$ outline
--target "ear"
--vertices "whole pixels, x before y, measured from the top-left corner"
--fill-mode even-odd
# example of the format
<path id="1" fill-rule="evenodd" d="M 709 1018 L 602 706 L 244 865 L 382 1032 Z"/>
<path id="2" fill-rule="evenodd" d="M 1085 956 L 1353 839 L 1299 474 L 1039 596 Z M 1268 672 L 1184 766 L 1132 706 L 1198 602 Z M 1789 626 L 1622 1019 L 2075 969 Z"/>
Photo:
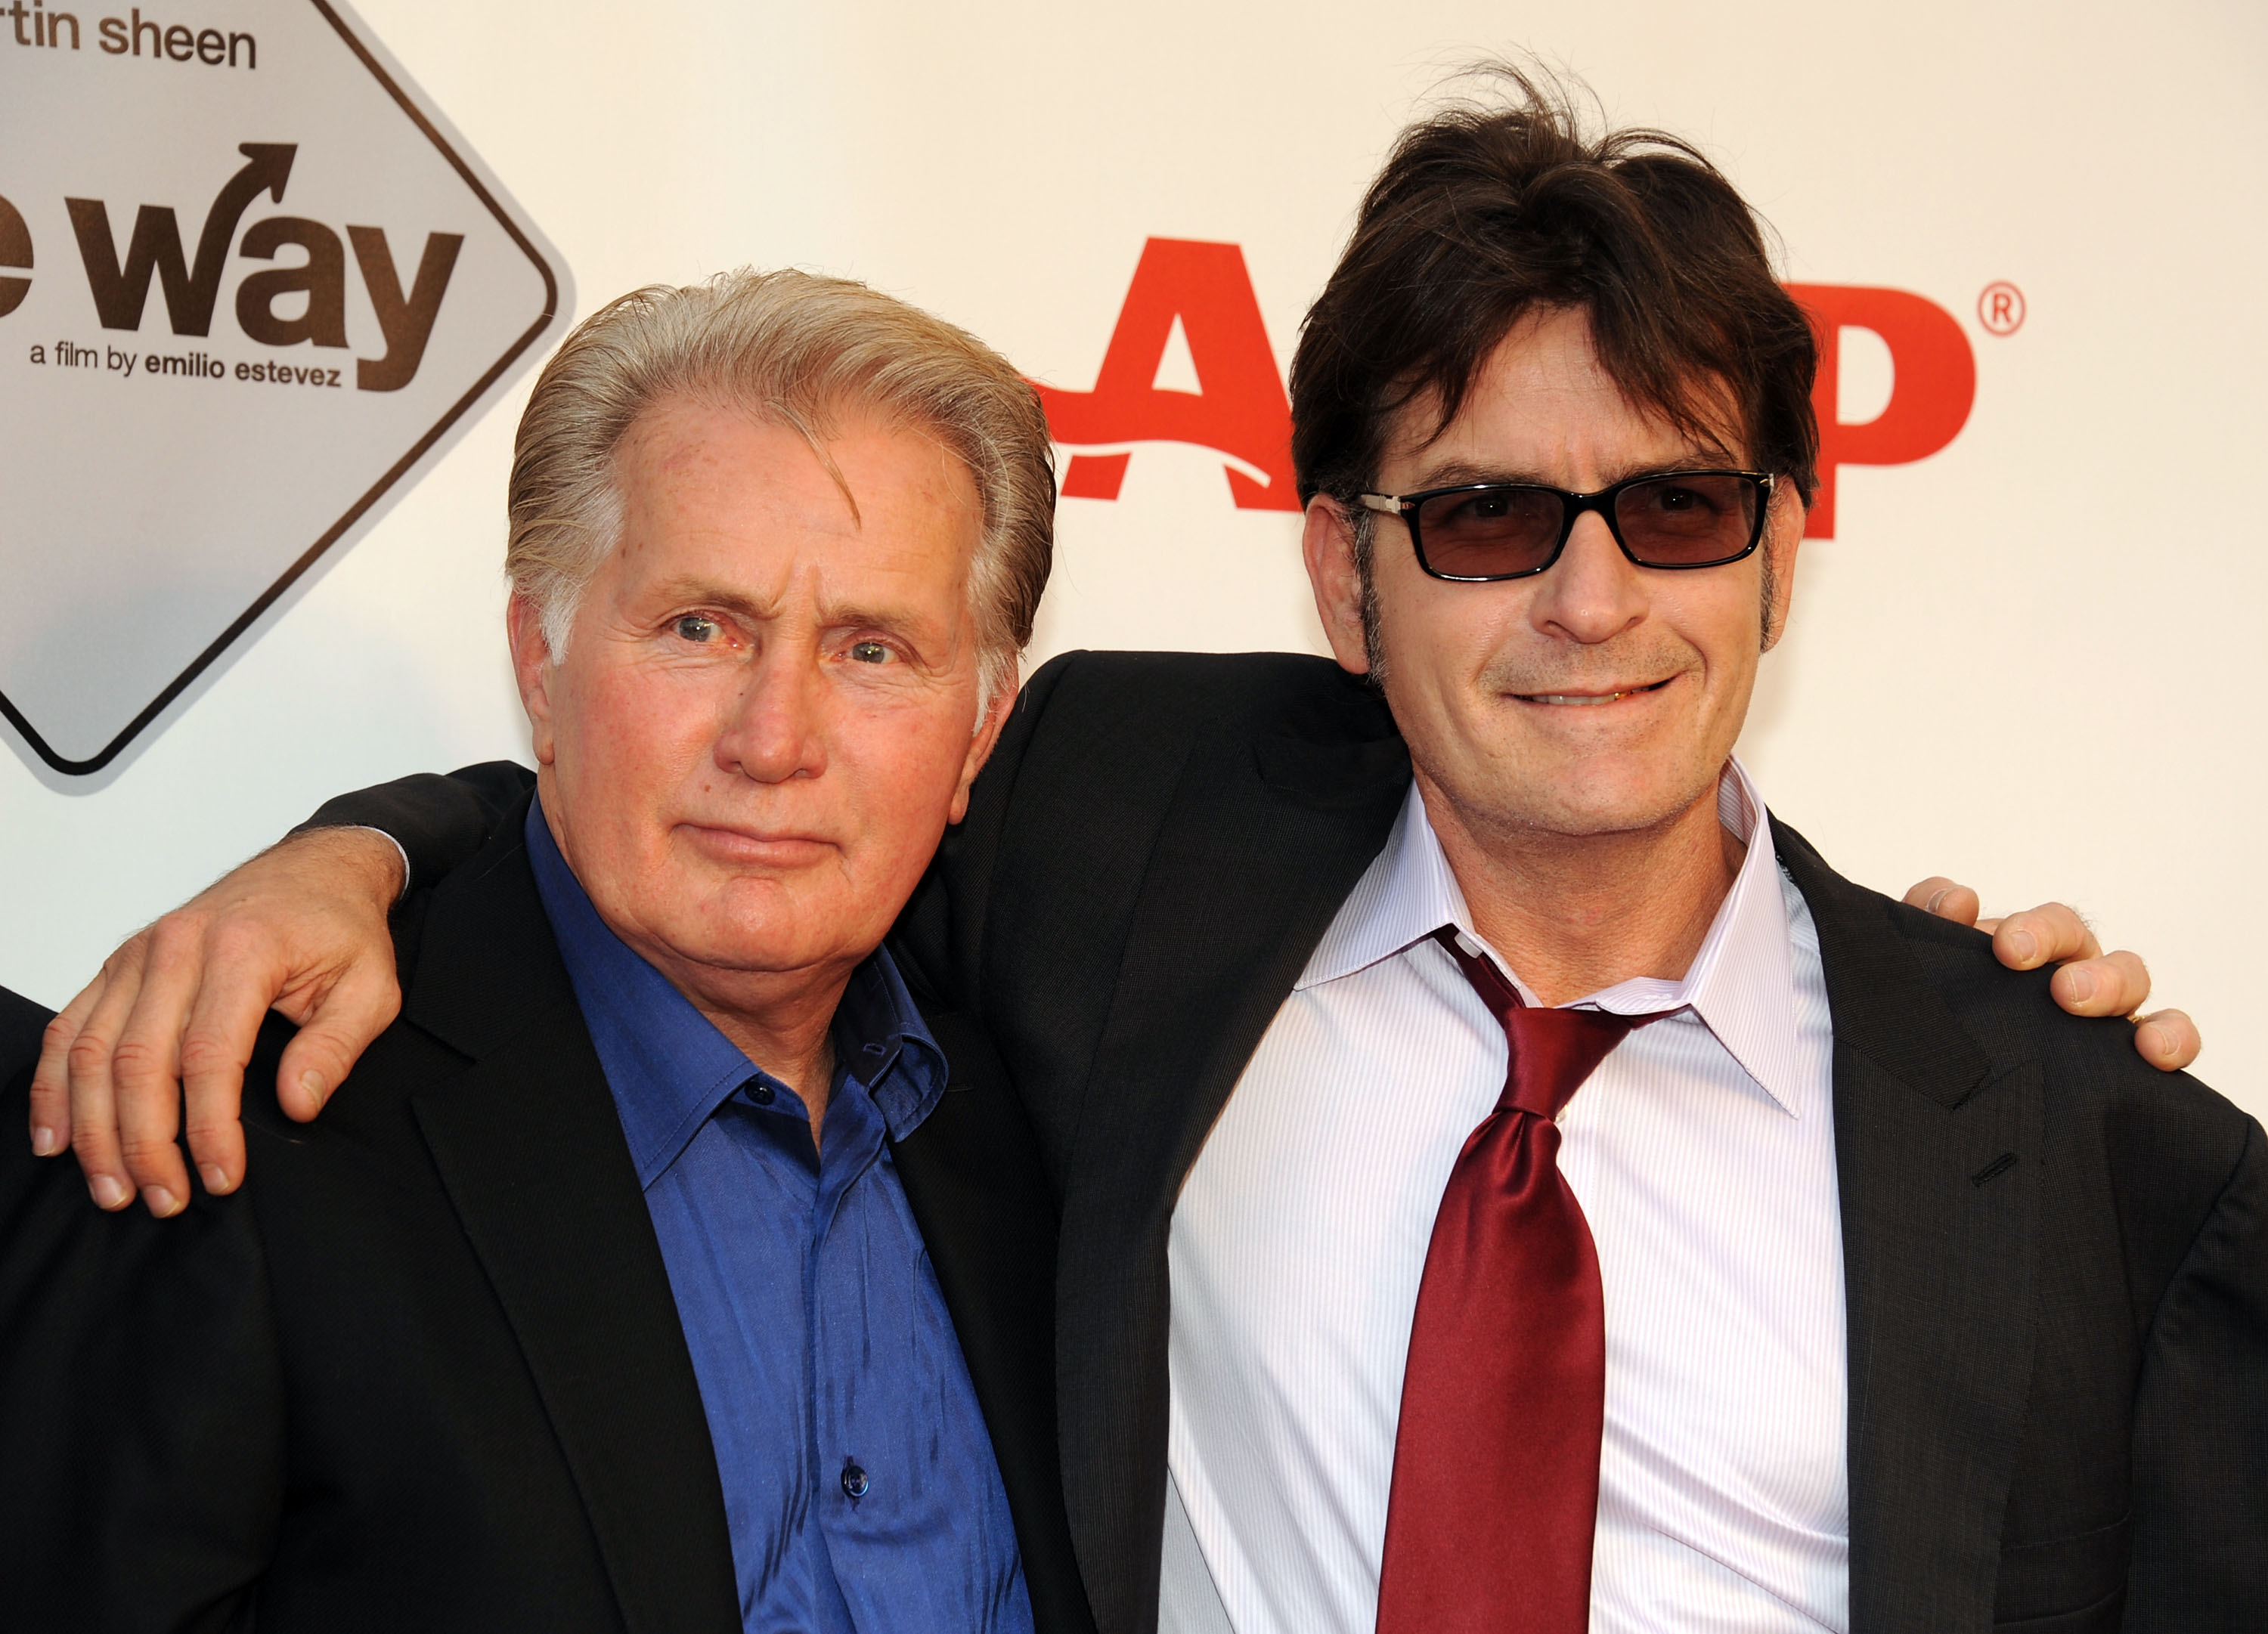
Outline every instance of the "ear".
<path id="1" fill-rule="evenodd" d="M 539 611 L 529 599 L 516 591 L 510 598 L 507 609 L 508 638 L 516 681 L 531 725 L 534 755 L 540 765 L 551 765 L 556 754 L 549 688 L 554 673 L 550 652 Z"/>
<path id="2" fill-rule="evenodd" d="M 1763 651 L 1770 651 L 1784 636 L 1792 604 L 1797 555 L 1808 518 L 1808 509 L 1792 481 L 1777 485 L 1764 549 L 1767 552 L 1769 595 L 1764 612 Z"/>
<path id="3" fill-rule="evenodd" d="M 967 814 L 972 785 L 993 749 L 1020 694 L 1020 685 L 1005 687 L 990 701 L 984 718 L 979 721 L 965 757 L 961 776 L 948 810 L 948 824 L 958 824 Z"/>
<path id="4" fill-rule="evenodd" d="M 1321 623 L 1337 662 L 1351 673 L 1367 674 L 1369 666 L 1363 622 L 1363 585 L 1355 555 L 1354 520 L 1337 500 L 1320 493 L 1306 507 L 1303 531 L 1303 555 Z"/>

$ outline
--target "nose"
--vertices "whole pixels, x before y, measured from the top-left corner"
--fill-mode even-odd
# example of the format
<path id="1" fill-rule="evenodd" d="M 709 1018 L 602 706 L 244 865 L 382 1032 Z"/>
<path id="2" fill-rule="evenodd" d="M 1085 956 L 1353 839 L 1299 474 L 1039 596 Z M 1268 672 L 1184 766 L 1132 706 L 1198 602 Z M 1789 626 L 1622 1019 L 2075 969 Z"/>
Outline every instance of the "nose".
<path id="1" fill-rule="evenodd" d="M 815 651 L 800 651 L 792 644 L 768 641 L 746 673 L 745 684 L 729 703 L 720 722 L 713 758 L 719 769 L 763 784 L 778 784 L 798 777 L 817 777 L 825 769 L 824 691 Z"/>
<path id="2" fill-rule="evenodd" d="M 1585 644 L 1605 643 L 1643 620 L 1648 600 L 1641 570 L 1623 554 L 1603 517 L 1591 512 L 1580 517 L 1557 561 L 1537 579 L 1538 592 L 1529 606 L 1530 620 L 1540 631 Z"/>

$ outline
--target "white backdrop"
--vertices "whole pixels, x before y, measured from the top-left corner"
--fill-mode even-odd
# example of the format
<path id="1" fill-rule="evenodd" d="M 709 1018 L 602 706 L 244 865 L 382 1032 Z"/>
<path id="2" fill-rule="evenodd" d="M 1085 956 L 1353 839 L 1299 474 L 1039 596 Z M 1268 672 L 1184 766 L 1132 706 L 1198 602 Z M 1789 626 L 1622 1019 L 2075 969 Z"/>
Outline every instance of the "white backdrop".
<path id="1" fill-rule="evenodd" d="M 1239 245 L 1279 365 L 1391 135 L 1449 69 L 1490 50 L 1530 49 L 1587 77 L 1616 121 L 1658 124 L 1699 140 L 1778 227 L 1791 280 L 1914 291 L 1960 319 L 1976 360 L 1975 406 L 1950 446 L 1918 464 L 1842 470 L 1835 537 L 1806 544 L 1791 639 L 1770 659 L 1743 749 L 1773 804 L 1846 872 L 1892 891 L 1932 871 L 1974 881 L 1999 907 L 2061 894 L 2152 959 L 2163 999 L 2191 1007 L 2208 1034 L 2202 1075 L 2268 1115 L 2268 1016 L 2255 1001 L 2268 881 L 2257 843 L 2264 737 L 2256 685 L 2268 563 L 2260 485 L 2268 315 L 2252 291 L 2268 241 L 2268 11 L 2242 0 L 2155 4 L 1810 4 L 1532 0 L 1532 4 L 990 5 L 977 14 L 901 0 L 796 6 L 701 0 L 628 8 L 570 0 L 362 0 L 360 13 L 560 249 L 585 311 L 626 288 L 740 264 L 798 264 L 863 277 L 972 328 L 1052 386 L 1091 388 L 1145 241 L 1158 237 Z M 500 630 L 503 483 L 523 385 L 107 788 L 63 794 L 0 757 L 0 983 L 59 1004 L 120 936 L 271 837 L 335 790 L 412 770 L 525 752 Z M 1187 445 L 1137 446 L 1116 500 L 1067 498 L 1034 661 L 1075 645 L 1321 649 L 1288 513 L 1233 506 L 1219 453 Z M 1861 335 L 1846 345 L 1842 419 L 1867 419 L 1891 390 L 1888 360 Z M 2027 320 L 2004 337 L 1979 323 L 1978 292 L 1997 279 L 2021 287 Z"/>

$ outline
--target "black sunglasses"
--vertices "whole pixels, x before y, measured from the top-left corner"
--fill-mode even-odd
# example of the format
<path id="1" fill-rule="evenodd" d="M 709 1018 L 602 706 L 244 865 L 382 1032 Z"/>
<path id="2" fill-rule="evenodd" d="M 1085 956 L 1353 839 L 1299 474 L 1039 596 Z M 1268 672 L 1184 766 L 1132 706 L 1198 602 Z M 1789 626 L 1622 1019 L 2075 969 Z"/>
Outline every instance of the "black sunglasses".
<path id="1" fill-rule="evenodd" d="M 1436 578 L 1466 582 L 1498 581 L 1543 573 L 1559 559 L 1578 519 L 1587 512 L 1599 512 L 1627 559 L 1640 566 L 1685 570 L 1726 564 L 1750 555 L 1761 541 L 1775 480 L 1771 475 L 1732 470 L 1674 472 L 1634 477 L 1595 493 L 1576 493 L 1541 485 L 1499 482 L 1466 484 L 1401 496 L 1364 493 L 1358 497 L 1366 509 L 1403 518 L 1422 570 Z"/>

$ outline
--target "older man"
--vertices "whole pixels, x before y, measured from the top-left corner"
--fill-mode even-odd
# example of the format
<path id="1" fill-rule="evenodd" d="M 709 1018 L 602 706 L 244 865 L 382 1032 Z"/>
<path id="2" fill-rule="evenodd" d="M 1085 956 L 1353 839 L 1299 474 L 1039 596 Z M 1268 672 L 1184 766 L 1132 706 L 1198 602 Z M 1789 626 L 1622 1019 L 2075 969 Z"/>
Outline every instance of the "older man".
<path id="1" fill-rule="evenodd" d="M 1087 1623 L 1064 1541 L 1048 1362 L 1052 1212 L 1026 1160 L 1031 1138 L 978 1034 L 925 1021 L 881 942 L 995 743 L 1048 563 L 1052 465 L 1036 398 L 1002 360 L 961 332 L 856 284 L 784 273 L 626 296 L 581 326 L 543 374 L 523 419 L 512 482 L 510 644 L 541 769 L 480 854 L 401 906 L 402 1008 L 313 1130 L 291 1124 L 265 1089 L 246 1111 L 258 1159 L 241 1192 L 200 1198 L 176 1228 L 94 1211 L 60 1166 L 11 1160 L 0 1182 L 0 1555 L 11 1629 L 483 1629 L 1012 1631 Z M 259 1045 L 265 1085 L 290 1031 L 276 1025 Z"/>
<path id="2" fill-rule="evenodd" d="M 1100 1628 L 1204 1634 L 1983 1628 L 2249 1629 L 2264 1616 L 2268 1174 L 2258 1127 L 2195 1083 L 2151 1072 L 2121 1025 L 2057 1016 L 2009 926 L 1999 945 L 1851 886 L 1769 814 L 1732 755 L 1759 660 L 1786 622 L 1814 454 L 1812 341 L 1734 189 L 1686 147 L 1639 134 L 1587 139 L 1566 108 L 1521 85 L 1508 106 L 1455 109 L 1409 132 L 1364 205 L 1350 249 L 1304 330 L 1292 388 L 1309 570 L 1336 659 L 1074 654 L 1040 671 L 891 945 L 997 1041 L 1062 1206 L 1055 1336 L 1068 1522 Z M 73 1015 L 90 1095 L 89 1172 L 117 1179 L 105 1078 L 113 1040 L 143 1044 L 136 1179 L 170 1174 L 174 1040 L 217 1038 L 291 977 L 369 981 L 394 870 L 387 846 L 320 838 L 335 877 L 317 880 L 287 850 L 129 952 Z M 475 779 L 383 791 L 329 810 L 397 833 L 423 879 L 460 852 L 497 809 Z M 2066 1005 L 2122 1012 L 2129 969 L 2095 962 L 2054 979 Z M 201 1152 L 233 1160 L 209 1108 L 235 1064 L 202 1065 Z M 49 1078 L 49 1142 L 65 1127 L 61 1080 Z M 255 958 L 206 961 L 242 935 Z"/>

